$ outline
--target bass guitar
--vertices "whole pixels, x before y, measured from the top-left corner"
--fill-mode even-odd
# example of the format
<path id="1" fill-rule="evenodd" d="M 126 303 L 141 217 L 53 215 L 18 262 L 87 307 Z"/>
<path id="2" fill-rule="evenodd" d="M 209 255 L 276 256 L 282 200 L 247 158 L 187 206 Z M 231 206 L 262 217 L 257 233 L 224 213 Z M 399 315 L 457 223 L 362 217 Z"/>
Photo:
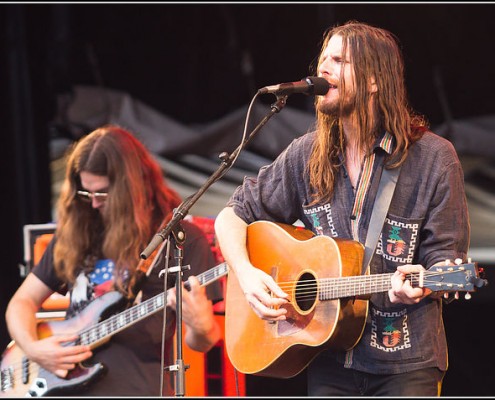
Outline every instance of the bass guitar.
<path id="1" fill-rule="evenodd" d="M 363 332 L 368 311 L 368 299 L 371 294 L 388 291 L 391 287 L 391 273 L 361 275 L 364 247 L 357 241 L 315 235 L 311 232 L 294 226 L 263 221 L 257 221 L 247 226 L 247 248 L 251 263 L 273 277 L 277 283 L 289 296 L 289 302 L 283 306 L 287 310 L 286 321 L 266 321 L 256 315 L 247 301 L 235 274 L 231 270 L 227 284 L 225 311 L 225 343 L 228 356 L 234 367 L 241 373 L 281 378 L 291 377 L 301 372 L 318 353 L 327 348 L 349 350 L 357 344 Z M 421 273 L 414 273 L 407 277 L 413 285 L 437 291 L 451 292 L 474 291 L 476 287 L 482 286 L 487 282 L 479 278 L 477 265 L 473 263 L 450 265 L 447 261 L 445 266 L 435 267 Z"/>
<path id="2" fill-rule="evenodd" d="M 124 302 L 124 298 L 118 291 L 111 291 L 93 300 L 87 307 L 74 317 L 66 320 L 42 322 L 37 325 L 38 335 L 40 339 L 59 334 L 67 334 L 77 332 L 79 337 L 75 344 L 89 345 L 93 349 L 109 341 L 112 336 L 162 309 L 166 303 L 166 293 L 161 293 L 121 312 L 103 319 L 110 314 Z M 0 375 L 0 382 L 1 386 L 0 397 L 37 397 L 51 395 L 55 393 L 68 392 L 74 389 L 86 386 L 95 381 L 104 372 L 105 367 L 101 362 L 88 367 L 79 364 L 63 379 L 44 369 L 34 362 L 30 361 L 15 342 L 11 341 L 2 355 Z M 207 285 L 229 273 L 227 263 L 222 263 L 197 276 L 201 286 Z M 188 281 L 184 286 L 188 289 Z"/>

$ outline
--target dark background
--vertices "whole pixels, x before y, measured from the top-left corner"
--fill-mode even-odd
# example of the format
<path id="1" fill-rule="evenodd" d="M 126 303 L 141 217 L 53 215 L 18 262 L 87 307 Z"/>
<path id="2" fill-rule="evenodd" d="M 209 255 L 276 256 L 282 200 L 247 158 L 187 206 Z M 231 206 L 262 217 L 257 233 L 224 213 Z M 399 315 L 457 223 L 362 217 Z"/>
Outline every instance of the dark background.
<path id="1" fill-rule="evenodd" d="M 1 283 L 0 316 L 4 314 L 6 304 L 21 281 L 17 265 L 23 261 L 22 225 L 51 221 L 50 175 L 48 143 L 51 138 L 70 134 L 56 117 L 58 95 L 69 93 L 75 84 L 96 85 L 123 91 L 184 124 L 192 124 L 213 121 L 249 103 L 256 90 L 266 85 L 295 81 L 312 74 L 309 67 L 317 56 L 323 31 L 331 25 L 353 19 L 371 23 L 390 30 L 400 38 L 405 56 L 407 81 L 412 106 L 427 116 L 434 126 L 453 119 L 467 118 L 495 113 L 495 69 L 495 4 L 314 4 L 221 4 L 19 4 L 0 4 L 1 48 L 0 58 L 2 127 L 1 138 L 2 160 L 2 221 L 4 228 L 3 276 Z M 459 396 L 495 395 L 493 355 L 490 320 L 493 314 L 493 300 L 481 293 L 469 301 L 462 300 L 449 304 L 445 310 L 445 321 L 449 338 L 450 368 L 444 383 L 444 395 Z M 248 377 L 248 395 L 304 395 L 305 387 L 304 374 L 287 381 Z M 302 109 L 309 108 L 312 100 L 302 96 L 289 97 L 288 104 Z M 4 349 L 9 340 L 3 318 L 0 318 L 0 347 Z"/>

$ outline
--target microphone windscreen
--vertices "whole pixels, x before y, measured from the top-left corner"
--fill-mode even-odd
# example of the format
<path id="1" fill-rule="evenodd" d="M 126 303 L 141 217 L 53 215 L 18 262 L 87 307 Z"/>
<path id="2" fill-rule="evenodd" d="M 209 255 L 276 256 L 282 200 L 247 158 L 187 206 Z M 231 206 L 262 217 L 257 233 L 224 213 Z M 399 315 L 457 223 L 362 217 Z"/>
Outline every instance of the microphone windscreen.
<path id="1" fill-rule="evenodd" d="M 310 81 L 313 85 L 312 91 L 311 95 L 325 95 L 328 91 L 330 87 L 329 83 L 323 78 L 321 77 L 307 77 L 309 78 L 305 78 Z"/>

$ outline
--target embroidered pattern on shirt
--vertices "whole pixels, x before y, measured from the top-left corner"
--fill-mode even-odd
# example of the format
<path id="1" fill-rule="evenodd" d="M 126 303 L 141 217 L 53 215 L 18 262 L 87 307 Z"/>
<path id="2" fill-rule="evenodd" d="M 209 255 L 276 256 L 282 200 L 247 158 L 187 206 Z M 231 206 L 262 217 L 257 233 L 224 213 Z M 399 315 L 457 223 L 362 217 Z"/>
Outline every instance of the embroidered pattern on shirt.
<path id="1" fill-rule="evenodd" d="M 323 235 L 324 231 L 320 221 L 319 214 L 324 211 L 326 217 L 326 221 L 328 225 L 332 237 L 337 237 L 338 234 L 333 221 L 331 206 L 328 202 L 327 204 L 312 208 L 303 210 L 304 214 L 308 215 L 309 219 L 310 217 L 317 235 Z"/>
<path id="2" fill-rule="evenodd" d="M 377 254 L 382 255 L 384 259 L 397 263 L 401 263 L 404 264 L 412 262 L 418 234 L 419 224 L 415 223 L 404 223 L 386 218 L 385 224 L 377 246 Z M 385 244 L 383 238 L 385 232 L 389 233 Z"/>
<path id="3" fill-rule="evenodd" d="M 385 312 L 372 308 L 372 312 L 371 316 L 372 324 L 370 343 L 370 346 L 386 352 L 393 352 L 405 349 L 411 347 L 409 331 L 407 320 L 407 313 L 406 309 L 395 312 Z"/>

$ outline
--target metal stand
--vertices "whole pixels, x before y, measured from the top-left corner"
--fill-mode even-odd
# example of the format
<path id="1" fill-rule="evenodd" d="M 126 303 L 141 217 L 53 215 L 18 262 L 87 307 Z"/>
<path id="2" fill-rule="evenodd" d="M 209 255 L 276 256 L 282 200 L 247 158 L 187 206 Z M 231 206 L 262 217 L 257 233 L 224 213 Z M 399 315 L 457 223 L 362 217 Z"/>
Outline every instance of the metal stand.
<path id="1" fill-rule="evenodd" d="M 183 271 L 190 269 L 190 265 L 183 265 L 183 247 L 186 237 L 185 232 L 179 222 L 176 227 L 172 232 L 175 245 L 174 254 L 176 261 L 176 265 L 172 267 L 168 268 L 168 272 L 176 274 L 175 286 L 176 290 L 176 360 L 175 364 L 165 367 L 163 370 L 173 372 L 175 375 L 175 393 L 177 397 L 183 397 L 185 394 L 185 372 L 189 367 L 189 365 L 185 365 L 183 358 L 183 342 L 182 338 L 183 334 L 182 325 L 182 281 Z"/>
<path id="2" fill-rule="evenodd" d="M 176 396 L 184 396 L 185 389 L 185 371 L 189 366 L 184 364 L 182 357 L 182 273 L 184 269 L 189 269 L 191 266 L 182 266 L 183 252 L 182 246 L 185 241 L 185 233 L 180 225 L 180 221 L 188 214 L 189 210 L 209 187 L 224 175 L 227 170 L 229 169 L 239 153 L 252 139 L 257 132 L 263 127 L 274 114 L 279 112 L 285 106 L 288 95 L 277 96 L 277 100 L 271 107 L 271 111 L 255 128 L 230 156 L 225 152 L 219 156 L 222 161 L 221 165 L 215 172 L 195 194 L 184 200 L 174 212 L 173 216 L 166 226 L 156 234 L 146 248 L 140 255 L 141 259 L 146 259 L 152 254 L 156 247 L 173 234 L 176 244 L 176 252 L 177 266 L 168 269 L 171 272 L 177 273 L 176 284 L 176 311 L 177 333 L 177 357 L 176 364 L 165 367 L 165 370 L 176 372 Z"/>
<path id="3" fill-rule="evenodd" d="M 232 163 L 240 152 L 252 139 L 274 114 L 280 112 L 285 105 L 288 95 L 277 96 L 277 101 L 271 105 L 271 111 L 253 130 L 250 134 L 238 147 L 230 156 L 225 152 L 221 153 L 219 157 L 223 162 L 220 166 L 207 180 L 203 186 L 194 194 L 183 201 L 176 210 L 173 217 L 169 222 L 166 227 L 156 234 L 146 248 L 139 256 L 143 259 L 147 259 L 159 244 L 167 238 L 175 225 L 187 215 L 190 209 L 208 188 L 220 178 L 224 175 L 227 170 L 231 167 Z"/>

